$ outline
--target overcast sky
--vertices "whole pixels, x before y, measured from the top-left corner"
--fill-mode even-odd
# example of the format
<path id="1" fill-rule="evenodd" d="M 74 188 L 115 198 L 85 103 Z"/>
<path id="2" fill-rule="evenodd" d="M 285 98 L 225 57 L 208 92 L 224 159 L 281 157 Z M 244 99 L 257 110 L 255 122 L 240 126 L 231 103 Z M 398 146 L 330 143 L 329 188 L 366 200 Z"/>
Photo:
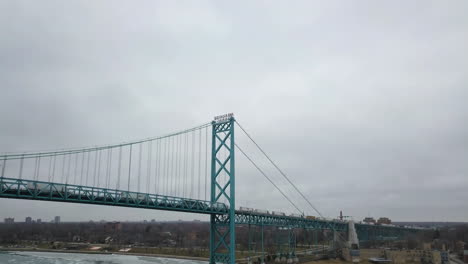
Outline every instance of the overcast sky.
<path id="1" fill-rule="evenodd" d="M 254 137 L 325 216 L 336 217 L 341 211 L 360 220 L 365 216 L 387 216 L 394 220 L 468 221 L 468 30 L 467 1 L 145 1 L 3 1 L 0 7 L 0 152 L 51 149 L 113 143 L 159 135 L 208 122 L 216 115 L 233 111 L 238 120 Z M 60 214 L 63 220 L 80 220 L 207 219 L 206 217 L 160 211 L 0 199 L 0 218 L 12 216 L 21 221 L 27 216 L 49 219 Z M 239 205 L 288 211 L 290 206 L 246 160 L 238 157 L 237 201 Z"/>

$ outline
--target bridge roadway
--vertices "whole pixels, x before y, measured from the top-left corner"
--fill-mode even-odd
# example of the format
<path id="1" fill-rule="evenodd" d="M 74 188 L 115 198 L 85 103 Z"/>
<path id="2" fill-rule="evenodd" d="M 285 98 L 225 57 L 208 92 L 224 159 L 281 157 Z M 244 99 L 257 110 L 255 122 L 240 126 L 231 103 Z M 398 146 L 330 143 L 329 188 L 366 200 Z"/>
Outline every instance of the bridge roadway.
<path id="1" fill-rule="evenodd" d="M 138 208 L 162 210 L 206 214 L 219 214 L 221 218 L 226 217 L 229 209 L 226 204 L 215 202 L 185 198 L 135 192 L 113 189 L 39 181 L 11 178 L 0 178 L 0 198 L 24 199 L 61 202 L 89 204 Z M 235 220 L 237 225 L 257 225 L 324 230 L 346 231 L 348 227 L 348 223 L 336 220 L 309 219 L 302 217 L 275 215 L 263 213 L 236 210 L 236 215 Z M 356 224 L 356 229 L 361 238 L 369 238 L 379 236 L 386 237 L 393 236 L 397 236 L 403 231 L 411 231 L 412 229 L 390 226 L 374 226 L 362 224 Z"/>

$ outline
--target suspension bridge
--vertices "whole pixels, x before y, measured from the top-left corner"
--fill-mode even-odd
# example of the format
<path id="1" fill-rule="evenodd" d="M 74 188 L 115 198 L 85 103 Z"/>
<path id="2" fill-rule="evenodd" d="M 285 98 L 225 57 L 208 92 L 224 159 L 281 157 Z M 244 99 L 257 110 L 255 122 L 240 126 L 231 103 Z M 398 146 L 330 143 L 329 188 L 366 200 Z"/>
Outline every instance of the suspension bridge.
<path id="1" fill-rule="evenodd" d="M 236 263 L 236 226 L 261 227 L 262 238 L 261 243 L 263 248 L 263 228 L 275 228 L 279 230 L 326 230 L 343 234 L 349 231 L 349 223 L 345 221 L 325 219 L 293 182 L 273 161 L 234 118 L 231 114 L 216 117 L 214 121 L 198 126 L 163 136 L 113 145 L 40 152 L 10 153 L 0 155 L 1 170 L 0 187 L 0 198 L 22 199 L 100 205 L 140 208 L 202 214 L 210 215 L 210 263 Z M 260 209 L 236 208 L 235 149 L 239 151 L 279 192 L 298 212 L 304 212 L 235 141 L 235 127 L 239 128 L 265 156 L 316 213 L 317 217 L 307 216 L 303 214 L 289 214 Z M 418 230 L 403 227 L 360 224 L 354 224 L 359 241 L 374 240 L 399 239 Z M 294 258 L 295 250 L 290 239 L 286 252 L 278 245 L 278 254 Z M 293 232 L 288 231 L 289 238 Z"/>

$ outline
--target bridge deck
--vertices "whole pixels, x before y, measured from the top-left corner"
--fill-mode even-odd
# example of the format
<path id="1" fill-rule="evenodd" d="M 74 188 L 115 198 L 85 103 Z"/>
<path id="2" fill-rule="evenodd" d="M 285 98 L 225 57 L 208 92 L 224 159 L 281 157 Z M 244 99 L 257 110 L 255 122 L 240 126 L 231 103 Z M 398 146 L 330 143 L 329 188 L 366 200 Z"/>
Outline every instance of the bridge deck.
<path id="1" fill-rule="evenodd" d="M 344 231 L 347 230 L 347 223 L 338 221 L 334 221 L 318 219 L 308 219 L 308 218 L 283 215 L 264 214 L 260 213 L 253 212 L 249 212 L 237 210 L 236 213 L 236 224 L 250 224 L 255 225 L 274 226 L 294 228 L 301 228 L 312 229 Z"/>
<path id="2" fill-rule="evenodd" d="M 205 214 L 223 214 L 227 213 L 228 209 L 226 205 L 222 203 L 212 203 L 208 201 L 199 200 L 143 193 L 111 189 L 47 182 L 8 178 L 2 178 L 0 181 L 0 197 L 4 198 L 25 199 L 64 202 L 94 204 L 113 206 L 134 207 L 141 208 L 166 210 Z"/>
<path id="3" fill-rule="evenodd" d="M 0 198 L 24 199 L 102 205 L 128 207 L 206 214 L 218 214 L 222 218 L 227 218 L 228 206 L 222 203 L 213 203 L 208 201 L 135 192 L 113 189 L 109 189 L 76 185 L 11 178 L 0 178 Z M 347 231 L 348 227 L 348 223 L 334 220 L 310 219 L 300 217 L 253 212 L 249 212 L 236 210 L 235 222 L 239 225 L 255 225 L 274 226 L 292 228 L 301 228 L 323 230 Z M 361 224 L 355 224 L 360 240 L 366 240 L 370 238 L 383 237 L 397 237 L 406 232 L 416 231 L 413 229 L 391 226 L 377 226 Z"/>

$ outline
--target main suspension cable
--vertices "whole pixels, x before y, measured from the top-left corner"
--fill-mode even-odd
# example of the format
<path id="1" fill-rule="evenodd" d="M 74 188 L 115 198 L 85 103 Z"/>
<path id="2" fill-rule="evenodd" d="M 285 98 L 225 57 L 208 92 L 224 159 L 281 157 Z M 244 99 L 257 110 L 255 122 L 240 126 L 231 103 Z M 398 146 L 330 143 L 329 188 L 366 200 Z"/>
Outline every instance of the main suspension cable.
<path id="1" fill-rule="evenodd" d="M 254 144 L 263 154 L 270 162 L 291 185 L 299 194 L 308 204 L 319 216 L 323 218 L 323 216 L 320 212 L 310 201 L 297 187 L 277 165 L 256 142 L 239 123 L 240 122 L 235 121 L 239 127 L 244 133 Z"/>
<path id="2" fill-rule="evenodd" d="M 3 157 L 3 163 L 2 173 L 4 167 L 5 169 L 6 160 L 20 159 L 21 157 L 28 158 L 34 158 L 39 156 L 44 157 L 73 154 L 78 153 L 85 152 L 89 152 L 108 149 L 109 148 L 116 148 L 122 146 L 127 146 L 168 138 L 174 136 L 183 134 L 198 130 L 210 126 L 212 123 L 206 123 L 201 125 L 187 129 L 172 133 L 161 136 L 126 142 L 118 144 L 108 145 L 95 146 L 91 147 L 78 148 L 60 149 L 60 150 L 28 152 L 8 153 L 1 154 L 0 157 Z"/>
<path id="3" fill-rule="evenodd" d="M 279 191 L 282 195 L 282 196 L 286 198 L 301 215 L 302 213 L 302 211 L 297 207 L 295 203 L 293 203 L 291 199 L 274 183 L 267 175 L 251 158 L 239 147 L 237 143 L 235 143 L 236 148 L 247 158 L 262 175 Z"/>
<path id="4" fill-rule="evenodd" d="M 324 219 L 324 217 L 320 212 L 305 196 L 297 187 L 287 176 L 273 161 L 266 153 L 255 141 L 240 124 L 236 121 L 235 121 L 239 127 L 245 134 L 255 145 L 263 154 L 270 162 L 280 173 L 293 187 L 308 204 L 311 208 L 312 207 L 319 216 Z M 338 231 L 338 235 L 341 240 L 346 241 L 346 240 Z M 333 226 L 329 223 L 327 223 L 331 230 L 335 230 Z M 236 147 L 245 155 L 247 155 L 239 148 L 236 143 Z M 297 206 L 296 209 L 298 209 Z"/>

